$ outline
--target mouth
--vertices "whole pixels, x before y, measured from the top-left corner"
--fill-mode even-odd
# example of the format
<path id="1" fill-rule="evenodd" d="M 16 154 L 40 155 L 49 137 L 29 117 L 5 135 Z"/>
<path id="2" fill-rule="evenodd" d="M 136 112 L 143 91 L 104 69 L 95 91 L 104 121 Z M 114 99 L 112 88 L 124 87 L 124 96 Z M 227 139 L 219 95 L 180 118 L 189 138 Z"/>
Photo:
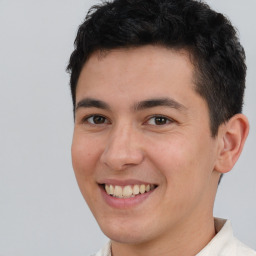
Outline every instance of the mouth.
<path id="1" fill-rule="evenodd" d="M 132 198 L 140 195 L 145 194 L 156 189 L 157 185 L 151 184 L 138 184 L 122 186 L 110 184 L 104 184 L 100 185 L 102 186 L 106 193 L 110 196 L 117 198 Z"/>

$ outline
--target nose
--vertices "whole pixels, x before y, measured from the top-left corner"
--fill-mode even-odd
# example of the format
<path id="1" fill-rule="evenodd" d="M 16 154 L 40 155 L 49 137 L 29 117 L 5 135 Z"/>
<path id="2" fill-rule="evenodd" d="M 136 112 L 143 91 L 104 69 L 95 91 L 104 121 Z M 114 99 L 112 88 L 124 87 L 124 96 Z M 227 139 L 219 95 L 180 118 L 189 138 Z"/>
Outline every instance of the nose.
<path id="1" fill-rule="evenodd" d="M 131 166 L 139 165 L 143 161 L 144 155 L 142 148 L 141 142 L 141 138 L 138 131 L 135 131 L 135 129 L 126 125 L 115 127 L 107 139 L 104 150 L 101 156 L 101 162 L 108 166 L 112 170 L 117 171 L 124 170 Z"/>

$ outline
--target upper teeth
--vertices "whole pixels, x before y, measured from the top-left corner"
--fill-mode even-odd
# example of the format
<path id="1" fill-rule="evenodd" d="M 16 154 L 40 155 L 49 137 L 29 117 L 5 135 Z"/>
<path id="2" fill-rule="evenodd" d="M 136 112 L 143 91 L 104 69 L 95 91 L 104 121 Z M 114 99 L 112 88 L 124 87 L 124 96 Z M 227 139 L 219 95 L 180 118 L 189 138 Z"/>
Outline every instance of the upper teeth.
<path id="1" fill-rule="evenodd" d="M 139 185 L 132 185 L 134 186 L 128 185 L 123 187 L 116 185 L 111 185 L 105 184 L 105 189 L 107 193 L 108 194 L 114 196 L 114 197 L 123 198 L 133 197 L 139 194 L 142 194 L 151 190 L 155 188 L 155 186 L 153 185 L 147 184 L 146 186 L 145 184 Z"/>

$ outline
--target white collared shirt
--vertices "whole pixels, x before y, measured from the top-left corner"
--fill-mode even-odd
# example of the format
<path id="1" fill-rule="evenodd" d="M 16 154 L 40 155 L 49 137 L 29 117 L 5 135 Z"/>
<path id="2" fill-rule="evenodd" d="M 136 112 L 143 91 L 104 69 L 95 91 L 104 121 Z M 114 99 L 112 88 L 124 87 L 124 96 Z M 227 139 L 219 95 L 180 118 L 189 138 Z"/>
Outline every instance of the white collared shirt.
<path id="1" fill-rule="evenodd" d="M 256 256 L 256 252 L 251 249 L 242 243 L 234 237 L 231 224 L 229 220 L 220 219 L 215 217 L 214 221 L 217 234 L 215 236 L 196 256 Z M 93 256 L 111 256 L 111 244 L 109 241 L 98 253 Z"/>

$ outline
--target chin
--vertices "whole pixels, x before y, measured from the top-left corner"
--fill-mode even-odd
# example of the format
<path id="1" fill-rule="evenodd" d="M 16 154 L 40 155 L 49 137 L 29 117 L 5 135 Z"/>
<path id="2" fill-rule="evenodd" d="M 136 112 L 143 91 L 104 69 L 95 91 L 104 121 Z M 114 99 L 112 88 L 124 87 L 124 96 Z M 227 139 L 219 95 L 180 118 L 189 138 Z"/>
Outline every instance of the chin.
<path id="1" fill-rule="evenodd" d="M 141 226 L 136 224 L 135 221 L 132 223 L 128 223 L 127 219 L 122 221 L 118 221 L 105 223 L 105 222 L 99 224 L 102 231 L 110 240 L 120 243 L 129 244 L 136 244 L 145 242 L 147 239 L 145 235 L 146 231 L 147 233 L 151 233 Z"/>
<path id="2" fill-rule="evenodd" d="M 112 241 L 114 241 L 118 243 L 127 244 L 141 244 L 145 243 L 150 239 L 144 236 L 146 235 L 141 232 L 133 232 L 133 233 L 122 230 L 124 231 L 121 231 L 120 230 L 115 232 L 110 231 L 108 232 L 104 232 L 105 235 Z"/>

